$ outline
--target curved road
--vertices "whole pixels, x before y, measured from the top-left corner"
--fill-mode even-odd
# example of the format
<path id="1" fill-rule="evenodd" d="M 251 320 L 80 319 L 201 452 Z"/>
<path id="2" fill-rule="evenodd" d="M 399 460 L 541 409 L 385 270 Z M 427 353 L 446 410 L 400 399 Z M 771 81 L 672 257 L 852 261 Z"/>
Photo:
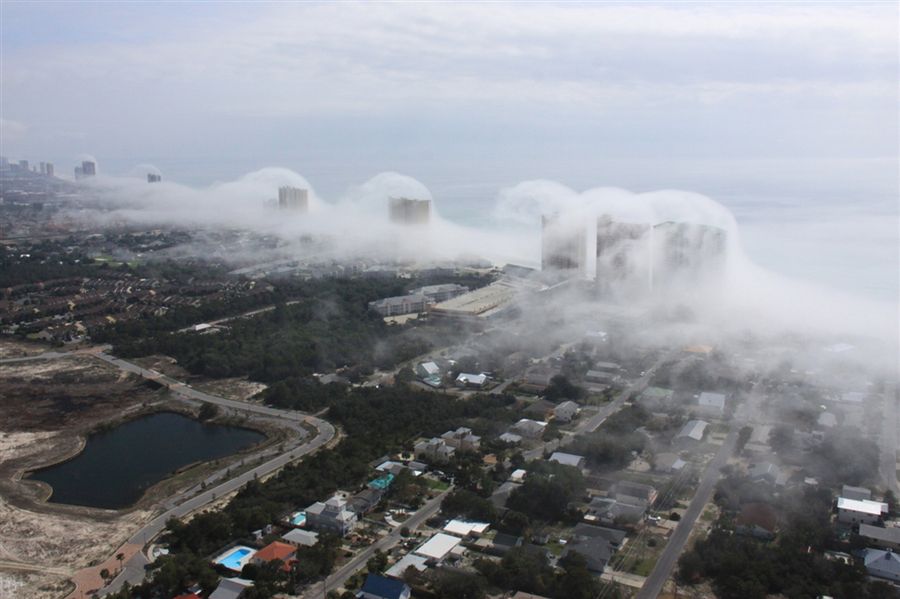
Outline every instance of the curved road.
<path id="1" fill-rule="evenodd" d="M 98 352 L 93 355 L 123 370 L 166 385 L 172 391 L 184 397 L 226 408 L 290 421 L 295 429 L 306 435 L 306 431 L 300 427 L 301 422 L 311 425 L 317 430 L 316 436 L 302 444 L 214 487 L 208 489 L 165 511 L 138 530 L 115 554 L 124 553 L 126 558 L 122 572 L 107 586 L 98 592 L 100 596 L 116 591 L 126 582 L 137 584 L 144 579 L 147 560 L 141 550 L 147 543 L 164 530 L 169 519 L 183 517 L 238 489 L 250 481 L 276 471 L 289 463 L 313 452 L 330 442 L 335 437 L 335 428 L 325 420 L 299 412 L 280 410 L 261 405 L 226 399 L 196 390 L 181 382 L 155 371 L 146 369 L 103 352 Z M 80 571 L 73 579 L 77 587 L 66 599 L 77 599 L 91 590 L 99 588 L 99 572 L 104 566 L 111 571 L 119 569 L 114 557 L 103 564 Z M 169 499 L 168 505 L 184 497 L 192 491 Z"/>

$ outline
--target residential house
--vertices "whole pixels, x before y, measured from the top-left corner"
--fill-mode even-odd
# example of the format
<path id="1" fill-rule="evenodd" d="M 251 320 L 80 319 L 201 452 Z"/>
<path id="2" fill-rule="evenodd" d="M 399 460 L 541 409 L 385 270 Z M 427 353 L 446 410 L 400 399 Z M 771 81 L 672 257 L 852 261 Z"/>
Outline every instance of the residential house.
<path id="1" fill-rule="evenodd" d="M 702 441 L 704 437 L 708 423 L 702 420 L 691 420 L 686 423 L 676 437 L 675 443 L 681 446 L 689 446 L 694 445 Z"/>
<path id="2" fill-rule="evenodd" d="M 613 551 L 617 551 L 623 547 L 627 537 L 626 531 L 583 523 L 579 523 L 574 528 L 572 532 L 572 537 L 577 539 L 598 538 L 603 538 L 609 543 Z"/>
<path id="3" fill-rule="evenodd" d="M 660 472 L 667 473 L 678 472 L 688 464 L 676 454 L 672 453 L 660 453 L 655 456 L 654 461 L 655 469 Z"/>
<path id="4" fill-rule="evenodd" d="M 419 363 L 416 367 L 416 375 L 420 378 L 424 379 L 430 377 L 435 376 L 439 377 L 441 373 L 440 367 L 433 361 Z"/>
<path id="5" fill-rule="evenodd" d="M 579 405 L 573 401 L 567 400 L 557 405 L 553 410 L 553 415 L 556 420 L 566 423 L 570 422 L 575 418 L 576 418 L 580 411 Z"/>
<path id="6" fill-rule="evenodd" d="M 871 500 L 872 494 L 871 490 L 867 488 L 851 486 L 849 485 L 843 485 L 842 488 L 841 497 L 857 500 Z"/>
<path id="7" fill-rule="evenodd" d="M 859 524 L 859 536 L 869 545 L 884 549 L 889 549 L 895 551 L 900 551 L 900 526 L 896 527 L 879 527 L 864 523 Z"/>
<path id="8" fill-rule="evenodd" d="M 478 374 L 466 373 L 459 373 L 455 380 L 456 386 L 463 388 L 481 388 L 487 383 L 487 376 L 483 373 Z"/>
<path id="9" fill-rule="evenodd" d="M 416 458 L 427 462 L 442 463 L 447 462 L 455 452 L 455 448 L 449 445 L 441 438 L 435 437 L 429 440 L 424 440 L 415 444 L 414 451 Z"/>
<path id="10" fill-rule="evenodd" d="M 596 574 L 602 574 L 608 562 L 611 558 L 613 554 L 609 541 L 601 537 L 571 539 L 561 554 L 561 558 L 565 558 L 569 554 L 573 552 L 579 553 L 585 559 L 588 570 Z"/>
<path id="11" fill-rule="evenodd" d="M 723 415 L 726 401 L 726 396 L 720 393 L 706 392 L 702 392 L 698 399 L 698 403 L 699 409 L 703 412 L 717 416 Z"/>
<path id="12" fill-rule="evenodd" d="M 490 550 L 492 553 L 502 555 L 514 548 L 523 546 L 523 538 L 519 536 L 503 533 L 497 533 L 495 537 L 491 540 Z"/>
<path id="13" fill-rule="evenodd" d="M 359 516 L 363 516 L 374 510 L 380 502 L 384 494 L 384 490 L 375 488 L 367 488 L 350 497 L 347 502 L 348 507 Z"/>
<path id="14" fill-rule="evenodd" d="M 227 578 L 220 581 L 217 587 L 210 595 L 208 599 L 238 599 L 243 591 L 249 587 L 253 586 L 253 582 L 249 580 L 238 578 Z"/>
<path id="15" fill-rule="evenodd" d="M 752 481 L 757 482 L 767 481 L 774 484 L 781 474 L 781 470 L 778 466 L 771 462 L 762 462 L 760 463 L 751 464 L 748 472 L 748 476 Z"/>
<path id="16" fill-rule="evenodd" d="M 480 437 L 473 434 L 471 429 L 466 427 L 460 427 L 454 431 L 448 431 L 441 435 L 441 439 L 448 445 L 456 449 L 463 451 L 477 451 L 480 447 Z"/>
<path id="17" fill-rule="evenodd" d="M 586 382 L 591 383 L 607 385 L 615 384 L 618 380 L 618 375 L 615 373 L 597 370 L 588 370 L 584 377 Z"/>
<path id="18" fill-rule="evenodd" d="M 523 437 L 531 439 L 538 439 L 542 436 L 547 424 L 544 422 L 539 422 L 529 419 L 521 419 L 510 428 L 510 431 Z"/>
<path id="19" fill-rule="evenodd" d="M 588 515 L 604 524 L 612 524 L 630 522 L 638 522 L 645 514 L 650 505 L 645 501 L 635 498 L 621 500 L 607 497 L 594 497 L 588 505 Z"/>
<path id="20" fill-rule="evenodd" d="M 563 465 L 572 466 L 580 469 L 584 467 L 585 463 L 585 458 L 582 456 L 561 452 L 554 452 L 550 457 L 549 461 L 558 463 Z"/>
<path id="21" fill-rule="evenodd" d="M 891 550 L 884 550 L 869 548 L 864 551 L 864 564 L 867 571 L 871 576 L 896 583 L 900 583 L 900 557 Z"/>
<path id="22" fill-rule="evenodd" d="M 318 541 L 318 533 L 301 529 L 296 529 L 296 527 L 281 537 L 283 541 L 296 547 L 303 546 L 310 547 L 315 545 Z"/>
<path id="23" fill-rule="evenodd" d="M 509 432 L 505 432 L 498 437 L 499 440 L 513 445 L 521 443 L 522 439 L 522 436 Z"/>
<path id="24" fill-rule="evenodd" d="M 556 405 L 549 401 L 544 399 L 539 399 L 530 403 L 524 410 L 524 414 L 530 418 L 536 419 L 539 421 L 548 421 L 553 415 Z"/>
<path id="25" fill-rule="evenodd" d="M 337 495 L 324 502 L 317 502 L 306 509 L 307 520 L 306 526 L 315 530 L 332 532 L 341 536 L 347 535 L 357 524 L 359 516 L 348 508 L 345 499 Z"/>
<path id="26" fill-rule="evenodd" d="M 264 547 L 254 554 L 252 559 L 252 563 L 260 565 L 277 560 L 282 562 L 284 571 L 290 571 L 291 564 L 295 561 L 297 547 L 290 544 L 278 541 L 274 541 Z"/>
<path id="27" fill-rule="evenodd" d="M 868 500 L 858 500 L 839 497 L 837 501 L 838 517 L 838 521 L 847 524 L 856 524 L 863 523 L 874 524 L 887 514 L 887 504 Z"/>
<path id="28" fill-rule="evenodd" d="M 401 580 L 389 578 L 377 574 L 369 573 L 366 578 L 357 596 L 361 599 L 409 599 L 411 595 L 411 590 L 409 586 Z"/>
<path id="29" fill-rule="evenodd" d="M 652 504 L 655 500 L 657 496 L 657 492 L 655 488 L 650 485 L 632 482 L 623 480 L 616 483 L 614 487 L 615 491 L 614 495 L 617 501 L 628 503 L 634 503 L 633 499 L 636 499 L 647 504 Z"/>
<path id="30" fill-rule="evenodd" d="M 387 570 L 385 572 L 386 576 L 399 579 L 403 579 L 405 574 L 410 567 L 414 568 L 417 572 L 423 572 L 428 568 L 427 564 L 428 558 L 411 553 L 404 556 Z"/>

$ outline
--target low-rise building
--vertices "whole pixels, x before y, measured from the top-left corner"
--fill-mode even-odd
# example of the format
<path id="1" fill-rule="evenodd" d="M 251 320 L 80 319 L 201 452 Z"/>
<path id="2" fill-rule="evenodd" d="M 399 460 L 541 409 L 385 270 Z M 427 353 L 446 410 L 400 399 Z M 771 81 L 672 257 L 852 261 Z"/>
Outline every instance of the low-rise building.
<path id="1" fill-rule="evenodd" d="M 542 436 L 547 424 L 544 422 L 539 422 L 529 419 L 521 419 L 510 428 L 510 432 L 532 439 L 537 439 Z"/>
<path id="2" fill-rule="evenodd" d="M 837 501 L 838 517 L 838 521 L 847 524 L 856 524 L 863 523 L 874 524 L 887 514 L 888 509 L 887 504 L 868 500 L 858 500 L 839 497 Z"/>
<path id="3" fill-rule="evenodd" d="M 588 570 L 596 574 L 602 574 L 613 553 L 608 541 L 601 537 L 593 537 L 589 538 L 572 539 L 566 546 L 561 555 L 561 559 L 573 552 L 580 554 L 585 560 Z"/>
<path id="4" fill-rule="evenodd" d="M 900 583 L 900 557 L 891 550 L 884 550 L 869 548 L 865 550 L 863 559 L 865 567 L 870 576 L 894 582 L 895 583 Z"/>
<path id="5" fill-rule="evenodd" d="M 459 373 L 455 380 L 456 385 L 462 388 L 480 388 L 484 386 L 488 380 L 486 375 L 483 373 L 478 374 L 466 373 Z"/>
<path id="6" fill-rule="evenodd" d="M 292 563 L 297 560 L 295 559 L 297 547 L 293 545 L 278 541 L 274 541 L 261 549 L 252 557 L 252 563 L 260 565 L 278 560 L 283 563 L 282 569 L 289 571 Z"/>
<path id="7" fill-rule="evenodd" d="M 585 463 L 585 458 L 582 456 L 561 452 L 554 452 L 548 461 L 559 463 L 563 465 L 572 466 L 580 469 L 584 467 Z"/>
<path id="8" fill-rule="evenodd" d="M 371 573 L 367 575 L 358 595 L 359 599 L 409 599 L 411 595 L 411 590 L 409 586 L 400 580 L 389 578 L 376 574 Z"/>
<path id="9" fill-rule="evenodd" d="M 480 447 L 480 437 L 473 434 L 471 429 L 466 427 L 460 427 L 454 431 L 448 431 L 441 435 L 441 439 L 448 445 L 456 449 L 463 451 L 477 451 Z"/>
<path id="10" fill-rule="evenodd" d="M 684 468 L 688 464 L 675 453 L 660 453 L 655 456 L 654 461 L 654 466 L 657 471 L 665 473 L 677 472 Z"/>
<path id="11" fill-rule="evenodd" d="M 306 530 L 295 528 L 285 534 L 281 537 L 283 541 L 297 547 L 302 546 L 311 547 L 318 543 L 318 533 Z"/>
<path id="12" fill-rule="evenodd" d="M 614 496 L 617 501 L 634 504 L 634 498 L 647 504 L 652 504 L 655 500 L 657 496 L 657 492 L 655 488 L 650 485 L 623 480 L 616 483 Z"/>
<path id="13" fill-rule="evenodd" d="M 220 581 L 219 585 L 210 595 L 208 599 L 238 599 L 241 594 L 248 588 L 253 586 L 253 582 L 249 580 L 238 578 L 227 578 Z"/>
<path id="14" fill-rule="evenodd" d="M 422 440 L 415 444 L 414 451 L 416 458 L 427 462 L 436 463 L 443 463 L 448 461 L 456 451 L 455 448 L 449 445 L 441 438 L 435 437 L 429 440 Z"/>
<path id="15" fill-rule="evenodd" d="M 900 551 L 900 526 L 892 527 L 882 527 L 861 523 L 859 526 L 859 536 L 869 545 L 883 549 L 889 549 L 895 551 Z"/>
<path id="16" fill-rule="evenodd" d="M 369 309 L 384 317 L 407 314 L 413 314 L 425 312 L 429 306 L 434 302 L 431 299 L 424 295 L 419 294 L 389 297 L 373 301 L 368 304 Z"/>
<path id="17" fill-rule="evenodd" d="M 411 290 L 409 294 L 422 295 L 429 298 L 434 302 L 442 302 L 464 294 L 469 292 L 469 288 L 458 284 L 439 284 L 435 285 L 425 286 Z"/>
<path id="18" fill-rule="evenodd" d="M 750 536 L 764 540 L 770 540 L 775 537 L 777 522 L 777 513 L 769 503 L 755 502 L 743 504 L 739 513 L 735 520 L 735 533 Z"/>
<path id="19" fill-rule="evenodd" d="M 385 571 L 385 575 L 394 578 L 403 579 L 405 574 L 410 567 L 414 568 L 417 572 L 423 572 L 428 568 L 427 564 L 428 558 L 411 553 L 406 555 L 393 565 L 389 569 Z"/>
<path id="20" fill-rule="evenodd" d="M 679 444 L 685 446 L 693 445 L 702 441 L 704 437 L 708 423 L 702 420 L 691 420 L 686 423 L 676 437 L 675 441 Z"/>
<path id="21" fill-rule="evenodd" d="M 871 500 L 872 494 L 871 490 L 867 488 L 852 486 L 843 484 L 840 496 L 848 499 L 861 500 Z"/>
<path id="22" fill-rule="evenodd" d="M 437 533 L 413 551 L 413 553 L 438 561 L 442 560 L 450 554 L 463 540 L 457 536 L 441 533 Z"/>
<path id="23" fill-rule="evenodd" d="M 416 375 L 420 378 L 428 378 L 434 376 L 440 376 L 441 370 L 439 366 L 433 361 L 419 363 L 416 367 Z"/>
<path id="24" fill-rule="evenodd" d="M 347 535 L 357 524 L 358 520 L 357 514 L 348 508 L 346 500 L 339 496 L 335 496 L 325 502 L 317 502 L 305 509 L 307 518 L 306 526 L 315 530 L 332 532 L 341 536 Z"/>
<path id="25" fill-rule="evenodd" d="M 701 411 L 716 415 L 721 415 L 724 411 L 726 400 L 726 396 L 720 393 L 706 392 L 702 392 L 698 399 L 698 405 Z"/>
<path id="26" fill-rule="evenodd" d="M 580 406 L 574 401 L 567 400 L 557 405 L 553 410 L 553 415 L 556 420 L 567 423 L 573 420 L 577 416 L 580 411 Z"/>

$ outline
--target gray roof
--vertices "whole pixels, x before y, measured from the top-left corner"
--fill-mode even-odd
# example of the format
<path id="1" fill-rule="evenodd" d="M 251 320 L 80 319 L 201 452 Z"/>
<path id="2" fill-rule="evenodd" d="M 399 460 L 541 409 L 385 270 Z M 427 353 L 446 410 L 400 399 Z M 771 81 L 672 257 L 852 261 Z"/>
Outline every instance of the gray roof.
<path id="1" fill-rule="evenodd" d="M 870 500 L 872 494 L 870 489 L 866 488 L 847 485 L 843 485 L 842 489 L 841 496 L 846 498 L 860 500 Z"/>
<path id="2" fill-rule="evenodd" d="M 859 524 L 859 535 L 871 539 L 891 544 L 896 544 L 900 545 L 900 527 L 879 527 L 864 523 Z"/>
<path id="3" fill-rule="evenodd" d="M 561 556 L 564 557 L 570 553 L 575 552 L 581 554 L 586 560 L 588 569 L 594 572 L 599 573 L 603 571 L 613 552 L 609 542 L 605 538 L 599 537 L 592 537 L 581 539 L 573 540 L 568 543 Z"/>
<path id="4" fill-rule="evenodd" d="M 708 423 L 702 420 L 692 420 L 686 423 L 678 435 L 679 438 L 690 438 L 698 441 L 702 440 L 705 430 L 708 425 Z"/>
<path id="5" fill-rule="evenodd" d="M 585 459 L 583 456 L 561 452 L 555 452 L 550 456 L 550 461 L 556 462 L 568 466 L 579 467 Z"/>
<path id="6" fill-rule="evenodd" d="M 725 394 L 709 392 L 702 392 L 699 397 L 698 402 L 700 406 L 717 408 L 721 410 L 724 409 L 726 399 Z"/>
<path id="7" fill-rule="evenodd" d="M 305 546 L 314 546 L 318 541 L 318 534 L 310 531 L 298 529 L 293 529 L 282 536 L 282 539 L 287 542 L 293 544 Z"/>
<path id="8" fill-rule="evenodd" d="M 605 539 L 615 546 L 620 545 L 627 535 L 626 531 L 582 523 L 578 523 L 573 530 L 573 537 L 589 538 L 600 537 Z"/>
<path id="9" fill-rule="evenodd" d="M 900 580 L 900 557 L 891 551 L 887 551 L 869 548 L 865 550 L 864 564 L 870 575 L 896 580 Z"/>
<path id="10" fill-rule="evenodd" d="M 209 597 L 209 599 L 237 599 L 242 592 L 248 587 L 253 585 L 252 581 L 239 578 L 228 578 L 221 581 L 218 586 Z"/>

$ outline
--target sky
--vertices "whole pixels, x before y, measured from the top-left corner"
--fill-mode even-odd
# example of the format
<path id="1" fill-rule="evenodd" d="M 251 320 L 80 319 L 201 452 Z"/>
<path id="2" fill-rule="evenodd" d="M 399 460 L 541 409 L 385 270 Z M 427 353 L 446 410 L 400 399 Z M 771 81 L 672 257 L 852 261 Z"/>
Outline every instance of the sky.
<path id="1" fill-rule="evenodd" d="M 463 3 L 0 2 L 0 143 L 3 156 L 55 162 L 57 172 L 68 173 L 83 154 L 95 155 L 102 173 L 126 176 L 142 163 L 157 166 L 165 179 L 203 188 L 267 167 L 284 167 L 303 175 L 324 199 L 334 199 L 385 170 L 402 173 L 424 183 L 446 217 L 469 225 L 489 222 L 503 190 L 536 178 L 557 181 L 576 190 L 613 185 L 637 192 L 679 188 L 707 195 L 733 211 L 748 255 L 764 268 L 843 290 L 896 302 L 898 290 L 898 5 L 894 3 Z"/>

